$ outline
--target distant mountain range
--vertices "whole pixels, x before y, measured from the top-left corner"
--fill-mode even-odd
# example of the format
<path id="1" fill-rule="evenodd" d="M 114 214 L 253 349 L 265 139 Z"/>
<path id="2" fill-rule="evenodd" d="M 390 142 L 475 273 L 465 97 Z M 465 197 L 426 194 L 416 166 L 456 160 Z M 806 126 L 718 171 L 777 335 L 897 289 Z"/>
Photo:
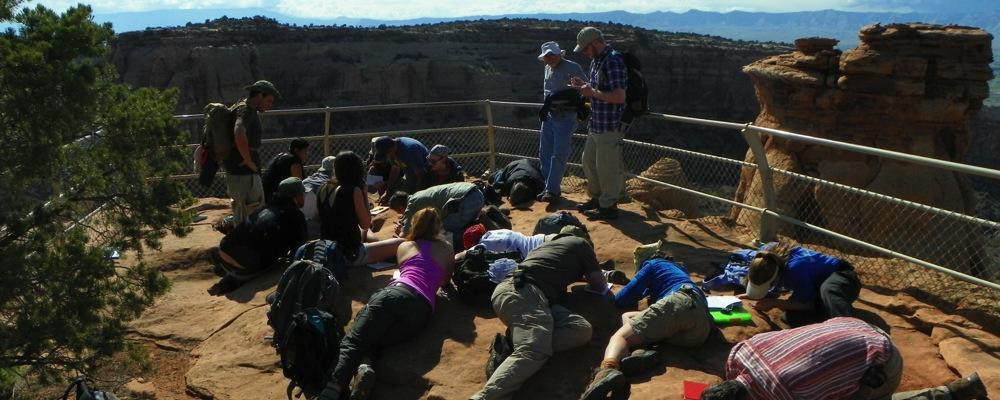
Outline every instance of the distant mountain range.
<path id="1" fill-rule="evenodd" d="M 723 13 L 691 10 L 683 13 L 667 12 L 656 12 L 641 14 L 619 11 L 591 13 L 541 14 L 514 14 L 494 16 L 470 16 L 454 18 L 423 18 L 404 20 L 384 20 L 349 18 L 306 18 L 282 15 L 264 8 L 196 10 L 170 10 L 100 14 L 94 15 L 98 22 L 111 22 L 118 32 L 141 30 L 150 27 L 183 26 L 189 22 L 196 23 L 225 16 L 236 18 L 260 15 L 269 17 L 286 24 L 307 25 L 343 25 L 363 27 L 414 25 L 465 20 L 516 18 L 613 22 L 651 29 L 675 32 L 689 32 L 745 40 L 790 42 L 799 37 L 820 36 L 840 39 L 840 48 L 851 48 L 857 44 L 857 33 L 861 27 L 872 23 L 917 22 L 966 25 L 980 27 L 1000 38 L 1000 1 L 994 9 L 971 13 L 869 13 L 828 10 L 818 11 L 779 13 L 746 12 L 738 11 Z M 1000 48 L 1000 41 L 994 41 L 994 48 Z"/>

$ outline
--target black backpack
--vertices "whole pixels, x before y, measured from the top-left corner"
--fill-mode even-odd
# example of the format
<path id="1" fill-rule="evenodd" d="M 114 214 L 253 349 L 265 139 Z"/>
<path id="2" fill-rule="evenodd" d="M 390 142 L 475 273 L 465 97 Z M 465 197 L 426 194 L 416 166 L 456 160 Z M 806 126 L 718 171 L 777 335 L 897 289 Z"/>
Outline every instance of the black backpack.
<path id="1" fill-rule="evenodd" d="M 516 251 L 500 252 L 487 251 L 483 246 L 474 246 L 466 251 L 464 259 L 456 265 L 453 273 L 452 280 L 462 301 L 469 305 L 476 306 L 489 306 L 490 298 L 496 286 L 490 279 L 488 271 L 490 263 L 500 259 L 507 258 L 518 262 L 522 261 L 520 253 Z"/>
<path id="2" fill-rule="evenodd" d="M 536 223 L 532 235 L 543 234 L 558 234 L 563 227 L 571 225 L 581 228 L 583 231 L 587 232 L 586 226 L 580 222 L 580 220 L 570 213 L 564 210 L 549 214 L 539 219 Z"/>
<path id="3" fill-rule="evenodd" d="M 337 282 L 342 282 L 348 279 L 348 263 L 340 247 L 336 241 L 324 239 L 318 239 L 308 242 L 299 248 L 293 256 L 293 261 L 304 260 L 309 260 L 323 266 L 332 272 Z"/>
<path id="4" fill-rule="evenodd" d="M 342 334 L 339 330 L 335 318 L 331 313 L 339 286 L 332 272 L 320 264 L 309 260 L 294 261 L 283 274 L 273 297 L 270 309 L 267 314 L 269 324 L 274 330 L 272 343 L 280 357 L 283 373 L 290 381 L 287 391 L 290 400 L 294 388 L 298 387 L 309 397 L 322 390 L 329 376 L 329 370 L 335 363 Z"/>
<path id="5" fill-rule="evenodd" d="M 66 390 L 61 398 L 63 400 L 68 400 L 71 392 L 75 391 L 75 396 L 76 400 L 118 400 L 118 398 L 113 394 L 88 388 L 87 383 L 91 381 L 85 377 L 81 376 L 74 379 Z"/>
<path id="6" fill-rule="evenodd" d="M 636 118 L 649 112 L 649 90 L 642 72 L 642 65 L 639 59 L 634 54 L 627 52 L 619 52 L 615 49 L 614 53 L 621 54 L 627 69 L 628 81 L 628 85 L 626 89 L 626 96 L 625 107 L 621 119 L 622 123 L 629 124 L 633 123 Z"/>

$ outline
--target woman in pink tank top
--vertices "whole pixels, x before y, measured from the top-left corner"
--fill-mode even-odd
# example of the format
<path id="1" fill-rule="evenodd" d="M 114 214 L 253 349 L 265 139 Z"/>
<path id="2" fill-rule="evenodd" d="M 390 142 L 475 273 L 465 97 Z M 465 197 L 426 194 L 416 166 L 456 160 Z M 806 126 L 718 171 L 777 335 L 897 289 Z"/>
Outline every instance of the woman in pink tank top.
<path id="1" fill-rule="evenodd" d="M 436 209 L 426 208 L 417 212 L 412 219 L 412 228 L 403 243 L 397 248 L 400 276 L 371 296 L 366 305 L 355 317 L 351 330 L 341 341 L 338 360 L 331 377 L 319 398 L 323 400 L 337 400 L 357 397 L 366 398 L 375 381 L 374 372 L 369 365 L 362 365 L 362 359 L 373 354 L 374 350 L 404 341 L 423 329 L 432 317 L 437 291 L 451 279 L 454 263 L 453 246 L 444 239 L 441 219 Z M 356 372 L 358 377 L 350 394 L 346 389 Z"/>

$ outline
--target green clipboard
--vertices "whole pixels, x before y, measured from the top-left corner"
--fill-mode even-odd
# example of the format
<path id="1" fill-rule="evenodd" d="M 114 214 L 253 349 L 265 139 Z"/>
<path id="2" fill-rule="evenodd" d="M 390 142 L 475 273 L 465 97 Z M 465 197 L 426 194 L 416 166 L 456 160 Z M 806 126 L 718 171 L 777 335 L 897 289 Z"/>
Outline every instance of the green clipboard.
<path id="1" fill-rule="evenodd" d="M 752 321 L 751 314 L 741 307 L 734 307 L 728 314 L 722 310 L 710 310 L 710 314 L 713 320 L 716 325 L 737 325 L 750 323 Z"/>

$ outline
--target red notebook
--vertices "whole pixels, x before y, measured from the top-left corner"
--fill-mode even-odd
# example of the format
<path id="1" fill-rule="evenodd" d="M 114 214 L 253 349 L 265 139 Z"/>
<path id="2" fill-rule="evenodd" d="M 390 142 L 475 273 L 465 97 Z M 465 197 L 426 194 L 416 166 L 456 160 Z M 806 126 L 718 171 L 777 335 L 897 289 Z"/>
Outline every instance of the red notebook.
<path id="1" fill-rule="evenodd" d="M 687 381 L 685 380 L 683 383 L 683 395 L 685 400 L 699 400 L 702 392 L 706 389 L 709 385 L 697 382 Z"/>

